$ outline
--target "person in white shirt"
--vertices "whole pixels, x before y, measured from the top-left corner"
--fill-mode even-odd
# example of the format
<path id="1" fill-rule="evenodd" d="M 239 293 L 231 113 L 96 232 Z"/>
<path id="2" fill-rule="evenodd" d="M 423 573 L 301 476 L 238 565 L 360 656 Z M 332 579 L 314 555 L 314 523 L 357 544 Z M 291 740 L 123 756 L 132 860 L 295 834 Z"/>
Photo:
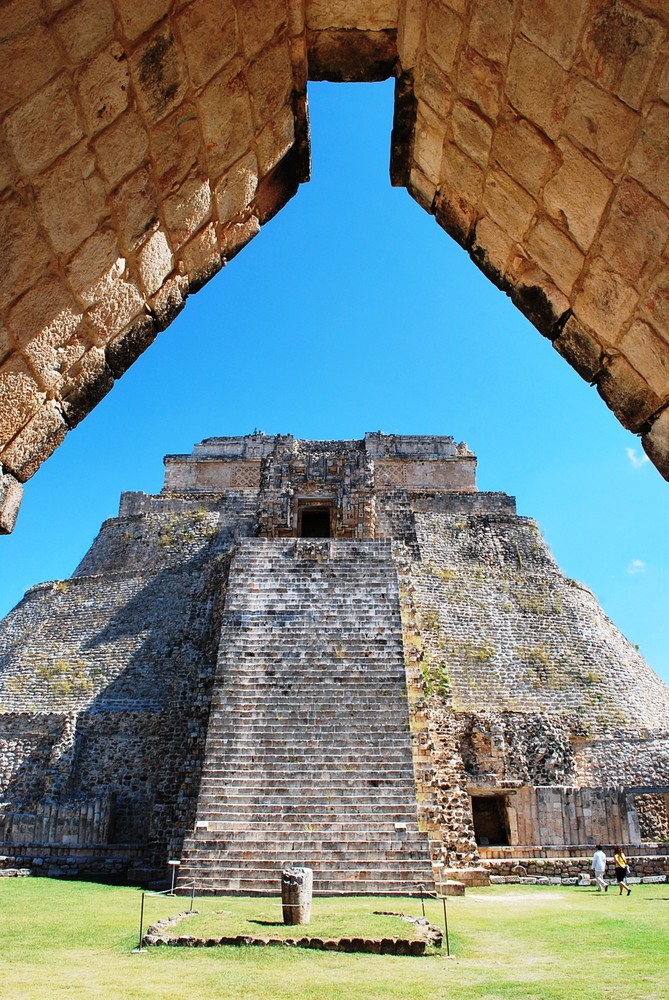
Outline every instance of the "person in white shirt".
<path id="1" fill-rule="evenodd" d="M 608 886 L 604 877 L 606 869 L 607 860 L 605 852 L 602 849 L 601 845 L 597 845 L 595 853 L 594 853 L 591 866 L 594 871 L 594 879 L 598 886 L 597 891 L 608 891 Z"/>

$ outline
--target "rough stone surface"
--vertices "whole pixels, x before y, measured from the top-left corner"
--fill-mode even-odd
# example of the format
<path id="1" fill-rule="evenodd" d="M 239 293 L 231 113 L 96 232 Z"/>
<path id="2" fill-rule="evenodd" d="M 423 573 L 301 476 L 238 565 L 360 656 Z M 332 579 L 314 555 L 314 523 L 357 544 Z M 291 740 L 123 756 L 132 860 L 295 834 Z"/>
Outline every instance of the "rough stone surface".
<path id="1" fill-rule="evenodd" d="M 516 516 L 513 497 L 475 490 L 475 456 L 449 438 L 368 434 L 360 441 L 309 442 L 258 433 L 245 438 L 207 438 L 189 455 L 167 456 L 164 492 L 155 497 L 124 493 L 117 518 L 108 520 L 70 580 L 36 585 L 0 626 L 0 848 L 16 867 L 44 867 L 49 874 L 164 875 L 167 858 L 181 857 L 180 877 L 206 892 L 276 891 L 283 866 L 313 867 L 315 892 L 405 892 L 433 881 L 447 895 L 451 881 L 485 885 L 491 871 L 481 861 L 513 862 L 498 877 L 579 879 L 582 859 L 530 870 L 523 858 L 584 858 L 596 842 L 625 844 L 641 878 L 665 874 L 662 846 L 669 823 L 669 691 L 604 615 L 590 591 L 561 574 L 532 520 Z M 1 481 L 9 517 L 20 486 L 8 472 Z"/>
<path id="2" fill-rule="evenodd" d="M 593 355 L 616 345 L 625 364 L 609 370 L 600 394 L 625 425 L 636 425 L 629 413 L 641 413 L 651 457 L 664 476 L 669 476 L 669 455 L 652 426 L 669 394 L 669 319 L 660 309 L 650 327 L 639 326 L 668 263 L 669 205 L 669 11 L 660 3 L 632 5 L 614 0 L 548 4 L 525 0 L 450 2 L 309 0 L 304 6 L 284 0 L 186 0 L 182 3 L 84 0 L 46 5 L 13 5 L 6 15 L 0 63 L 4 84 L 2 98 L 0 326 L 8 329 L 11 313 L 24 293 L 49 291 L 50 306 L 27 346 L 15 338 L 1 348 L 16 371 L 28 360 L 31 383 L 8 402 L 0 426 L 0 454 L 24 430 L 45 387 L 72 426 L 71 386 L 62 376 L 76 361 L 90 371 L 86 353 L 122 335 L 144 314 L 165 327 L 185 301 L 243 247 L 309 177 L 307 79 L 372 81 L 397 76 L 391 174 L 468 251 L 477 265 L 548 335 L 543 311 L 527 307 L 525 274 L 542 272 L 540 287 L 558 289 Z M 64 295 L 86 307 L 85 333 L 75 335 L 57 320 Z M 117 245 L 113 261 L 100 252 L 99 236 Z M 581 372 L 581 352 L 560 351 Z M 35 443 L 34 454 L 43 460 L 51 446 Z M 88 409 L 102 393 L 88 393 Z"/>

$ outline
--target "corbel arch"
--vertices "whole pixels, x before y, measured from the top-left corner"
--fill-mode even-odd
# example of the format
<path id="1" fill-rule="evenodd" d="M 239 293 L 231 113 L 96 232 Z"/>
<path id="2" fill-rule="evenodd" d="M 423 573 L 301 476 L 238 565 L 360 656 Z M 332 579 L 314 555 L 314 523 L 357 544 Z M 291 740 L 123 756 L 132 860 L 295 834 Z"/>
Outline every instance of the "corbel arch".
<path id="1" fill-rule="evenodd" d="M 584 0 L 551 5 L 541 0 L 289 0 L 49 0 L 45 7 L 13 1 L 3 7 L 0 54 L 3 155 L 0 159 L 0 463 L 0 530 L 12 530 L 23 484 L 201 286 L 244 247 L 309 178 L 307 80 L 368 81 L 396 77 L 390 179 L 404 186 L 599 393 L 624 426 L 640 435 L 646 452 L 666 479 L 669 473 L 669 14 L 660 0 Z"/>

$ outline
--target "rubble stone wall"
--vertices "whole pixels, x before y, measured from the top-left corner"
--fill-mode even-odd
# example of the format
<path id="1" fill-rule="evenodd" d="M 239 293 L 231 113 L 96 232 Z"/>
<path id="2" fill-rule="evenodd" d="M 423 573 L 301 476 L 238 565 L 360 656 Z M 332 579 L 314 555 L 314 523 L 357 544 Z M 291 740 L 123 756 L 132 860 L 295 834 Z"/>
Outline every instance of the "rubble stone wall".
<path id="1" fill-rule="evenodd" d="M 402 509 L 407 524 L 413 511 L 415 541 L 403 563 L 404 626 L 409 672 L 417 686 L 413 717 L 434 768 L 425 783 L 425 814 L 441 829 L 444 861 L 448 865 L 470 863 L 477 856 L 469 794 L 505 793 L 512 844 L 533 844 L 607 841 L 636 842 L 640 826 L 633 799 L 591 789 L 666 784 L 669 692 L 607 618 L 588 589 L 563 577 L 531 520 L 514 516 L 504 503 L 457 508 L 458 495 L 426 503 L 423 497 L 406 492 Z M 643 827 L 655 837 L 657 825 Z M 578 791 L 566 792 L 563 786 L 578 786 Z M 540 792 L 535 786 L 552 786 Z"/>
<path id="2" fill-rule="evenodd" d="M 49 815 L 60 809 L 60 831 L 73 841 L 76 812 L 88 802 L 110 799 L 108 820 L 80 829 L 89 841 L 95 830 L 111 844 L 141 845 L 145 860 L 177 852 L 195 809 L 218 639 L 218 623 L 235 536 L 255 531 L 246 494 L 186 502 L 181 498 L 132 498 L 133 514 L 108 521 L 72 579 L 35 586 L 4 622 L 0 642 L 0 698 L 3 741 L 0 745 L 2 797 L 12 818 L 7 834 L 24 842 L 43 821 L 45 802 L 51 803 Z"/>

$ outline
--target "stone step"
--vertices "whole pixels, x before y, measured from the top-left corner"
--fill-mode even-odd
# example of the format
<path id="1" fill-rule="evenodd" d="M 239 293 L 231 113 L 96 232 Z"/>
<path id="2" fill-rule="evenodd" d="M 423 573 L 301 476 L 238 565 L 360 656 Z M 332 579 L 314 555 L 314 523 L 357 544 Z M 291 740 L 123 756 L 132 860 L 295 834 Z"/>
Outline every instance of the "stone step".
<path id="1" fill-rule="evenodd" d="M 370 860 L 369 864 L 354 864 L 328 865 L 308 864 L 307 868 L 312 868 L 314 873 L 314 882 L 324 880 L 335 882 L 362 878 L 371 879 L 378 882 L 388 880 L 395 882 L 420 882 L 433 877 L 431 868 L 416 864 L 399 864 L 392 860 L 385 866 Z M 245 880 L 260 881 L 266 879 L 281 878 L 281 865 L 269 866 L 257 869 L 217 864 L 210 866 L 201 863 L 197 868 L 183 870 L 183 865 L 179 872 L 180 879 L 193 878 L 197 880 L 209 878 L 220 880 L 231 880 L 237 878 Z M 288 858 L 288 865 L 292 863 Z"/>
<path id="2" fill-rule="evenodd" d="M 259 870 L 281 867 L 285 862 L 295 863 L 296 859 L 304 861 L 312 868 L 318 861 L 320 868 L 330 869 L 337 866 L 356 867 L 386 867 L 386 861 L 403 869 L 426 866 L 428 862 L 424 855 L 415 850 L 408 851 L 390 850 L 376 851 L 373 844 L 367 844 L 365 850 L 349 851 L 334 848 L 326 850 L 316 850 L 309 844 L 297 846 L 294 850 L 283 851 L 276 849 L 263 854 L 231 848 L 224 852 L 218 849 L 216 853 L 198 852 L 197 862 L 213 866 L 238 866 L 246 870 Z M 182 869 L 190 864 L 190 859 L 186 856 L 182 861 Z"/>
<path id="3" fill-rule="evenodd" d="M 264 747 L 281 749 L 291 745 L 290 732 L 296 733 L 292 741 L 292 748 L 294 752 L 305 744 L 297 742 L 297 731 L 301 739 L 309 741 L 307 745 L 321 746 L 322 752 L 341 751 L 351 752 L 352 747 L 369 752 L 379 749 L 388 750 L 408 748 L 409 724 L 406 718 L 397 718 L 394 731 L 390 724 L 367 727 L 364 738 L 349 727 L 346 720 L 342 720 L 340 725 L 315 724 L 311 721 L 301 723 L 298 728 L 295 722 L 290 723 L 271 717 L 266 717 L 267 727 L 257 723 L 243 725 L 238 732 L 234 730 L 233 719 L 219 720 L 214 729 L 211 739 L 225 745 L 237 742 L 244 745 L 250 745 L 257 739 Z M 270 723 L 278 729 L 270 729 Z"/>
<path id="4" fill-rule="evenodd" d="M 360 822 L 373 815 L 385 816 L 391 812 L 403 812 L 415 817 L 417 806 L 415 799 L 407 794 L 395 795 L 391 793 L 375 795 L 370 792 L 359 795 L 351 791 L 348 798 L 338 799 L 336 795 L 328 796 L 326 791 L 317 798 L 315 794 L 302 796 L 286 794 L 269 796 L 261 792 L 255 794 L 236 791 L 228 796 L 225 786 L 215 787 L 203 781 L 200 794 L 203 812 L 217 810 L 229 816 L 236 803 L 243 812 L 255 811 L 260 813 L 264 810 L 274 815 L 289 807 L 293 815 L 298 807 L 307 821 L 316 817 L 329 816 L 334 812 L 351 821 Z M 248 802 L 240 802 L 239 795 L 246 795 Z"/>
<path id="5" fill-rule="evenodd" d="M 356 877 L 314 879 L 313 895 L 374 895 L 385 896 L 390 895 L 403 896 L 419 894 L 418 886 L 422 885 L 428 890 L 433 890 L 433 881 L 431 876 L 416 877 L 405 880 L 383 877 L 376 879 L 366 878 L 361 874 Z M 227 893 L 246 895 L 276 895 L 280 890 L 280 882 L 275 878 L 262 879 L 244 878 L 224 879 L 208 878 L 199 875 L 195 878 L 197 895 L 222 895 Z M 185 887 L 184 894 L 189 891 Z"/>
<path id="6" fill-rule="evenodd" d="M 207 780 L 226 781 L 232 788 L 243 783 L 246 786 L 251 785 L 265 791 L 275 793 L 279 787 L 302 792 L 319 789 L 331 791 L 336 790 L 346 791 L 354 786 L 362 791 L 366 790 L 397 789 L 404 793 L 413 794 L 414 783 L 412 777 L 400 768 L 394 769 L 394 773 L 389 775 L 385 771 L 374 773 L 368 768 L 321 768 L 307 770 L 294 768 L 288 762 L 281 765 L 274 764 L 270 769 L 261 769 L 256 762 L 245 766 L 241 765 L 235 770 L 229 768 L 221 769 L 213 767 L 205 772 Z"/>
<path id="7" fill-rule="evenodd" d="M 246 776 L 254 776 L 260 781 L 263 776 L 263 766 L 270 768 L 273 773 L 286 775 L 296 779 L 301 778 L 307 779 L 312 776 L 324 781 L 330 776 L 337 780 L 346 780 L 352 774 L 361 779 L 393 781 L 397 778 L 406 780 L 412 785 L 411 772 L 407 773 L 406 764 L 411 762 L 411 755 L 404 747 L 391 757 L 385 747 L 383 758 L 379 759 L 378 753 L 363 758 L 356 746 L 349 746 L 348 751 L 338 755 L 322 753 L 317 756 L 310 753 L 308 759 L 298 758 L 294 747 L 290 750 L 283 748 L 282 752 L 269 750 L 238 756 L 225 748 L 226 757 L 210 765 L 211 773 L 238 775 L 242 769 Z"/>
<path id="8" fill-rule="evenodd" d="M 405 891 L 407 878 L 431 879 L 428 842 L 417 826 L 397 581 L 389 544 L 374 546 L 368 559 L 365 544 L 329 542 L 323 549 L 331 556 L 320 563 L 298 558 L 304 548 L 299 541 L 268 545 L 257 539 L 241 543 L 230 569 L 230 585 L 224 610 L 217 678 L 219 694 L 213 698 L 195 833 L 185 841 L 181 875 L 204 876 L 215 891 L 265 891 L 268 884 L 276 892 L 277 870 L 286 859 L 309 858 L 318 866 L 316 891 Z"/>
<path id="9" fill-rule="evenodd" d="M 235 813 L 233 819 L 198 818 L 197 822 L 207 824 L 207 829 L 199 828 L 210 837 L 214 833 L 226 835 L 227 839 L 232 839 L 235 835 L 243 837 L 249 830 L 249 823 L 253 821 L 253 830 L 249 833 L 249 837 L 254 836 L 260 841 L 272 842 L 281 838 L 304 839 L 306 833 L 315 838 L 318 834 L 325 835 L 324 839 L 341 839 L 347 834 L 351 835 L 349 839 L 371 841 L 381 835 L 386 836 L 394 830 L 396 823 L 405 824 L 407 835 L 418 835 L 416 819 L 407 818 L 405 812 L 398 818 L 369 814 L 361 818 L 360 822 L 336 820 L 325 818 L 315 819 L 308 815 L 303 818 L 292 817 L 282 819 L 280 832 L 275 818 L 263 825 L 262 814 L 257 814 L 262 818 L 249 817 L 248 813 Z"/>
<path id="10" fill-rule="evenodd" d="M 385 789 L 371 785 L 364 787 L 331 786 L 327 785 L 321 788 L 310 786 L 303 788 L 296 784 L 292 787 L 285 785 L 273 785 L 271 794 L 264 785 L 257 785 L 246 788 L 241 784 L 234 786 L 222 781 L 216 782 L 208 778 L 203 784 L 200 799 L 201 804 L 206 806 L 220 804 L 223 798 L 228 803 L 252 802 L 269 809 L 278 808 L 289 805 L 292 809 L 297 801 L 303 803 L 305 808 L 316 810 L 322 806 L 332 809 L 337 807 L 341 811 L 362 807 L 367 803 L 370 808 L 378 809 L 382 805 L 395 805 L 405 808 L 412 800 L 409 788 L 389 786 Z"/>

